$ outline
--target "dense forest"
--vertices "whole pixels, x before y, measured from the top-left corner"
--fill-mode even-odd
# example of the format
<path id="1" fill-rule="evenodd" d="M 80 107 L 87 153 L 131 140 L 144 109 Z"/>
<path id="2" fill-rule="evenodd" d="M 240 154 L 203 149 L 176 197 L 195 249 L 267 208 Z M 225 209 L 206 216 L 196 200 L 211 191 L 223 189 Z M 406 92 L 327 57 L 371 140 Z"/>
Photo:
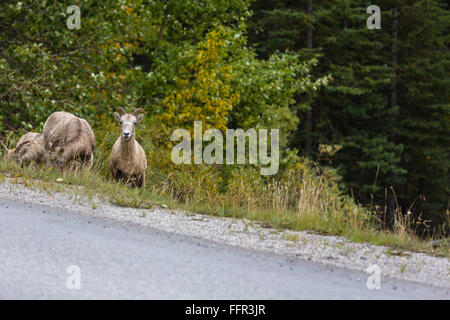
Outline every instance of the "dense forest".
<path id="1" fill-rule="evenodd" d="M 406 210 L 414 203 L 411 209 L 415 216 L 422 212 L 426 218 L 442 222 L 449 210 L 450 111 L 449 96 L 450 88 L 449 13 L 445 1 L 425 0 L 381 1 L 375 2 L 382 9 L 381 30 L 369 30 L 364 23 L 368 16 L 365 11 L 372 1 L 323 0 L 319 1 L 257 1 L 252 4 L 253 15 L 249 22 L 248 31 L 250 43 L 254 44 L 259 56 L 266 58 L 276 51 L 294 51 L 305 57 L 317 57 L 319 63 L 313 74 L 318 77 L 331 75 L 332 81 L 311 97 L 297 97 L 297 114 L 301 122 L 290 143 L 304 154 L 314 159 L 320 159 L 320 144 L 337 145 L 341 148 L 335 155 L 332 165 L 339 169 L 347 186 L 362 203 L 375 203 L 388 207 L 388 215 L 397 204 Z"/>
<path id="2" fill-rule="evenodd" d="M 197 195 L 187 187 L 210 173 L 198 194 L 233 194 L 236 200 L 242 193 L 236 179 L 243 179 L 255 195 L 271 183 L 290 181 L 292 169 L 303 178 L 307 171 L 316 170 L 334 187 L 328 188 L 376 212 L 384 228 L 393 228 L 396 212 L 400 212 L 433 233 L 449 233 L 450 77 L 450 17 L 446 0 L 380 0 L 376 3 L 381 9 L 381 29 L 368 29 L 366 22 L 370 15 L 366 10 L 372 1 L 351 0 L 217 0 L 209 1 L 187 0 L 153 1 L 138 0 L 72 1 L 7 1 L 0 2 L 0 132 L 2 140 L 12 145 L 17 136 L 27 131 L 40 131 L 50 112 L 64 109 L 88 120 L 94 128 L 98 144 L 96 159 L 106 162 L 108 151 L 118 134 L 113 114 L 118 105 L 130 110 L 141 108 L 147 112 L 145 122 L 139 127 L 138 138 L 146 151 L 149 163 L 148 184 L 170 180 L 179 199 Z M 171 133 L 175 128 L 192 129 L 195 120 L 203 121 L 203 129 L 216 128 L 223 131 L 227 128 L 280 128 L 281 161 L 278 175 L 262 178 L 252 166 L 176 166 L 170 161 Z M 80 29 L 69 29 L 66 24 L 70 14 L 66 10 L 72 4 L 81 8 Z M 248 197 L 238 200 L 241 207 L 249 206 Z M 339 203 L 340 210 L 350 210 L 347 204 Z"/>

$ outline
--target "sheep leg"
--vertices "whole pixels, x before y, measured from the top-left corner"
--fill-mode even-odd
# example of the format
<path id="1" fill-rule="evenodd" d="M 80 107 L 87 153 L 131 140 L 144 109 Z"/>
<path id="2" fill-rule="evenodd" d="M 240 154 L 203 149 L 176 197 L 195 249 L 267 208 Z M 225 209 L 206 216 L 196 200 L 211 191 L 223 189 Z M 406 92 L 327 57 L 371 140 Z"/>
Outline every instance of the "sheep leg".
<path id="1" fill-rule="evenodd" d="M 86 166 L 87 169 L 91 169 L 93 165 L 94 157 L 94 156 L 95 155 L 91 154 L 90 158 L 87 163 Z"/>
<path id="2" fill-rule="evenodd" d="M 145 186 L 145 175 L 141 174 L 137 174 L 133 176 L 135 180 L 134 182 L 134 186 L 137 188 L 141 188 Z"/>
<path id="3" fill-rule="evenodd" d="M 111 169 L 111 172 L 115 180 L 120 183 L 124 183 L 128 182 L 128 175 L 124 172 L 119 169 Z"/>

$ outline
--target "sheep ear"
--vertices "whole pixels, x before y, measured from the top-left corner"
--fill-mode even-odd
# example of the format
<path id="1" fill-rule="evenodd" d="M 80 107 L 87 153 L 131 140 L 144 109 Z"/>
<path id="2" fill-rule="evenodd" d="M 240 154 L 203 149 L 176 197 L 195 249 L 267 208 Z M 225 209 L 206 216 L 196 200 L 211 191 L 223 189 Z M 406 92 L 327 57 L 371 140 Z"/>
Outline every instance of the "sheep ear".
<path id="1" fill-rule="evenodd" d="M 137 114 L 136 121 L 137 123 L 141 122 L 143 119 L 145 115 L 145 112 L 142 113 L 141 112 L 138 116 Z"/>
<path id="2" fill-rule="evenodd" d="M 145 115 L 145 111 L 143 109 L 139 108 L 140 109 L 136 109 L 132 114 L 136 117 L 136 122 L 138 123 L 142 121 Z"/>
<path id="3" fill-rule="evenodd" d="M 126 114 L 126 110 L 125 112 L 124 108 L 120 107 L 117 107 L 116 110 L 122 115 Z"/>
<path id="4" fill-rule="evenodd" d="M 120 122 L 121 120 L 121 116 L 118 112 L 114 112 L 115 119 Z"/>

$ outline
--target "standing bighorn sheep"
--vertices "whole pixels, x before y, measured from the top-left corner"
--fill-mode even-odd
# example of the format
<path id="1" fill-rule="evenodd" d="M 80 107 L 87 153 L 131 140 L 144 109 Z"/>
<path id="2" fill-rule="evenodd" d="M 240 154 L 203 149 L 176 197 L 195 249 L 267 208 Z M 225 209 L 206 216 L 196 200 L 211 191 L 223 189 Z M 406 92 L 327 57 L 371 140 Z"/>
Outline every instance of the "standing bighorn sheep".
<path id="1" fill-rule="evenodd" d="M 66 167 L 70 167 L 77 169 L 84 167 L 91 168 L 93 163 L 93 154 L 95 147 L 95 136 L 90 126 L 86 120 L 77 117 L 67 112 L 55 112 L 49 117 L 44 125 L 43 130 L 45 149 L 50 159 L 56 162 L 56 166 L 62 169 Z"/>
<path id="2" fill-rule="evenodd" d="M 121 134 L 114 144 L 111 153 L 109 161 L 109 167 L 112 174 L 116 181 L 132 182 L 133 185 L 137 187 L 141 187 L 145 185 L 145 172 L 147 168 L 147 161 L 145 152 L 139 143 L 135 139 L 135 129 L 137 124 L 143 120 L 145 113 L 142 109 L 137 109 L 131 114 L 127 114 L 123 108 L 119 107 L 116 109 L 121 113 L 115 112 L 114 115 L 116 120 L 120 122 L 121 128 Z"/>
<path id="3" fill-rule="evenodd" d="M 34 162 L 38 163 L 45 160 L 46 151 L 45 151 L 43 134 L 41 133 L 28 132 L 28 133 L 22 136 L 17 143 L 16 148 L 11 150 L 6 147 L 2 142 L 2 144 L 6 151 L 6 159 L 18 163 L 23 164 L 27 164 L 30 162 Z"/>

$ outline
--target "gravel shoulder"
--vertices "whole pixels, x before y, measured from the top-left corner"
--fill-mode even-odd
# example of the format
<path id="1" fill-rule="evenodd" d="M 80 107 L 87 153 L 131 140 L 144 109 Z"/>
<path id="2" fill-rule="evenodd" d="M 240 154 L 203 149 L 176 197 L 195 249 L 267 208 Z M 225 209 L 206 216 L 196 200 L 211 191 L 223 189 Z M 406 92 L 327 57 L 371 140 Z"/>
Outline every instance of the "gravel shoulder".
<path id="1" fill-rule="evenodd" d="M 73 187 L 67 187 L 67 192 L 46 192 L 35 188 L 31 189 L 21 184 L 14 183 L 7 178 L 0 183 L 0 197 L 32 204 L 37 204 L 70 211 L 88 216 L 112 219 L 120 222 L 131 223 L 172 233 L 209 240 L 220 243 L 284 255 L 293 259 L 302 259 L 364 272 L 368 267 L 375 264 L 379 266 L 382 277 L 389 277 L 412 281 L 443 288 L 450 288 L 450 262 L 448 258 L 430 256 L 422 253 L 404 252 L 400 255 L 393 255 L 391 250 L 386 247 L 362 243 L 354 243 L 340 237 L 320 235 L 302 231 L 297 231 L 269 229 L 244 219 L 238 219 L 214 217 L 177 210 L 172 210 L 156 207 L 149 209 L 139 209 L 116 207 L 98 198 L 90 199 L 73 194 Z"/>

